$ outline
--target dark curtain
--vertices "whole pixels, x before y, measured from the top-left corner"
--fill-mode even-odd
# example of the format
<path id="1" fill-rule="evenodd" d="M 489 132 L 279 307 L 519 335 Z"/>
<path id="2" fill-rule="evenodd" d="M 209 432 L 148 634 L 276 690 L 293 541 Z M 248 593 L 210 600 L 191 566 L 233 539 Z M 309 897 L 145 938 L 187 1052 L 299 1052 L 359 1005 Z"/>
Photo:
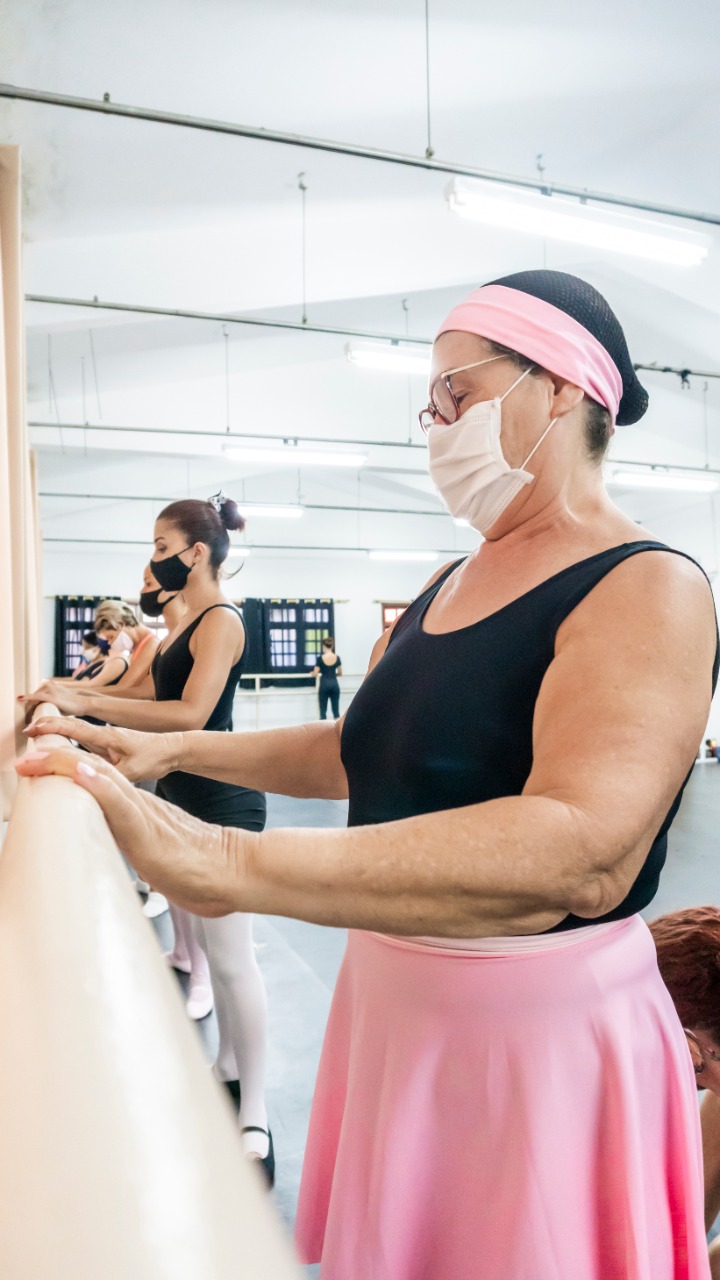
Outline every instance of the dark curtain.
<path id="1" fill-rule="evenodd" d="M 247 657 L 245 669 L 250 672 L 259 674 L 269 669 L 269 646 L 262 599 L 245 599 L 241 607 L 246 633 Z M 244 688 L 254 688 L 256 682 L 251 679 L 241 679 L 240 686 Z"/>
<path id="2" fill-rule="evenodd" d="M 103 600 L 112 597 L 88 596 L 57 596 L 55 603 L 54 665 L 54 675 L 58 677 L 70 676 L 81 656 L 83 634 L 92 629 L 96 606 Z"/>

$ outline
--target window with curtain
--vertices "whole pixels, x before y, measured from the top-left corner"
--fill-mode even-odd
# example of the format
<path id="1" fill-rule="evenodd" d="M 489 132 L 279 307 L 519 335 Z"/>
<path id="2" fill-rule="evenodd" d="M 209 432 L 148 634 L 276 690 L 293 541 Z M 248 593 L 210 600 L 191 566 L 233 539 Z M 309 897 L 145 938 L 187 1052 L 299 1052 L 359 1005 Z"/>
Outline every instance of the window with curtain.
<path id="1" fill-rule="evenodd" d="M 258 674 L 308 675 L 316 664 L 324 638 L 334 634 L 334 602 L 328 599 L 292 599 L 285 598 L 256 601 L 245 600 L 243 610 L 248 620 L 252 619 L 254 631 L 253 664 L 247 668 Z M 311 676 L 306 683 L 313 682 Z"/>

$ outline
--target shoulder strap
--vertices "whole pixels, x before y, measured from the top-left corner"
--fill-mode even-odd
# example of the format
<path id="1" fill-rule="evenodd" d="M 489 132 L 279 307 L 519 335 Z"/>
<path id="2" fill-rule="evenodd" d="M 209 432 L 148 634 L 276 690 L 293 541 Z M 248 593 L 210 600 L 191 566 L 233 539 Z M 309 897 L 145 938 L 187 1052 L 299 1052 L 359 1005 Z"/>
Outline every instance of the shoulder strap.
<path id="1" fill-rule="evenodd" d="M 136 660 L 143 648 L 147 643 L 147 642 L 153 638 L 152 633 L 147 634 L 149 635 L 144 636 L 138 645 L 134 649 L 129 660 L 131 664 Z"/>
<path id="2" fill-rule="evenodd" d="M 601 553 L 587 561 L 581 562 L 565 571 L 569 575 L 575 570 L 576 582 L 563 591 L 563 596 L 556 619 L 556 629 L 572 611 L 614 567 L 638 554 L 649 551 L 661 551 L 680 556 L 688 560 L 696 566 L 706 579 L 714 603 L 711 583 L 706 572 L 694 557 L 683 551 L 660 542 L 652 541 L 639 541 L 624 544 Z M 720 633 L 718 639 L 713 667 L 713 692 L 716 687 L 720 665 Z M 566 575 L 562 574 L 557 576 L 557 582 Z"/>

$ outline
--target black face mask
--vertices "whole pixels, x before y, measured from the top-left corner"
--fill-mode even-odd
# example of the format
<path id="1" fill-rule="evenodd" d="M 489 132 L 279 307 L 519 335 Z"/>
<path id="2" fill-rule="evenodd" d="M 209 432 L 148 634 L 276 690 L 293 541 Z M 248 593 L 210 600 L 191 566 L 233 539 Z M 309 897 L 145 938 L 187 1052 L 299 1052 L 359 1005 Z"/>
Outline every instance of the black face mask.
<path id="1" fill-rule="evenodd" d="M 159 596 L 164 593 L 162 588 L 156 590 L 141 592 L 139 596 L 139 600 L 142 612 L 146 617 L 157 618 L 163 614 L 164 609 L 171 600 L 175 598 L 175 594 L 169 596 L 167 600 L 162 603 L 159 602 Z"/>
<path id="2" fill-rule="evenodd" d="M 154 577 L 160 584 L 160 588 L 166 592 L 177 593 L 183 590 L 187 582 L 192 566 L 185 565 L 178 554 L 159 560 L 150 560 L 149 567 Z"/>

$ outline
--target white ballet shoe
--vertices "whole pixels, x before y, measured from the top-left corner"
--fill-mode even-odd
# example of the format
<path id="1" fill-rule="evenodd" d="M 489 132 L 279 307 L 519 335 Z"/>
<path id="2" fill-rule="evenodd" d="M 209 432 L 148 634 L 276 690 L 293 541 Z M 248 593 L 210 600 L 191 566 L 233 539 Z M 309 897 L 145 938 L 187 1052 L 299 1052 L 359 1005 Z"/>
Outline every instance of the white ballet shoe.
<path id="1" fill-rule="evenodd" d="M 186 974 L 190 974 L 192 970 L 190 959 L 181 958 L 176 956 L 174 951 L 163 953 L 163 958 L 168 964 L 171 967 L 177 971 Z"/>
<path id="2" fill-rule="evenodd" d="M 212 989 L 208 983 L 203 981 L 191 984 L 186 1006 L 187 1015 L 196 1022 L 203 1019 L 212 1011 L 214 1003 Z"/>
<path id="3" fill-rule="evenodd" d="M 165 896 L 155 891 L 150 891 L 147 900 L 143 906 L 142 910 L 144 915 L 152 920 L 168 910 L 168 902 Z"/>
<path id="4" fill-rule="evenodd" d="M 146 882 L 139 878 L 136 878 L 134 882 L 134 886 L 137 892 L 141 894 L 150 894 L 150 885 Z"/>

